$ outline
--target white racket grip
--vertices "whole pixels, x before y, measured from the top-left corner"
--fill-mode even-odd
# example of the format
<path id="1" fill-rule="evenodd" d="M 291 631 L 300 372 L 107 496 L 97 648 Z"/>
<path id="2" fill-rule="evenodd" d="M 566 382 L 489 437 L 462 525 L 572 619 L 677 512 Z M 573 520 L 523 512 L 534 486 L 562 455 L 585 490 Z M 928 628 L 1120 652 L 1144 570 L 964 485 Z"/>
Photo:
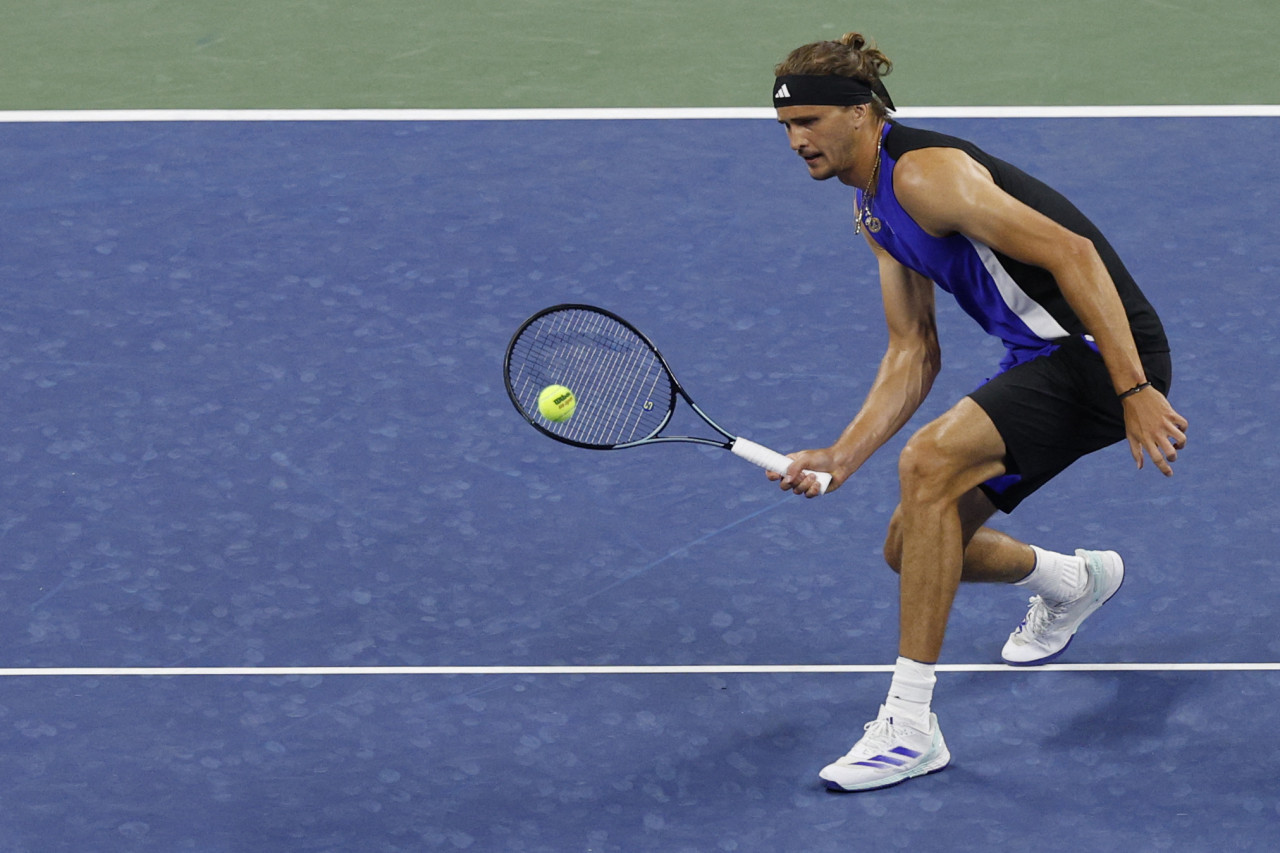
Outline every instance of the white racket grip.
<path id="1" fill-rule="evenodd" d="M 793 461 L 784 455 L 764 446 L 739 436 L 733 443 L 730 449 L 736 455 L 756 465 L 779 474 L 785 474 Z M 824 495 L 831 481 L 831 474 L 805 469 L 805 473 L 814 475 L 819 483 L 820 493 Z"/>

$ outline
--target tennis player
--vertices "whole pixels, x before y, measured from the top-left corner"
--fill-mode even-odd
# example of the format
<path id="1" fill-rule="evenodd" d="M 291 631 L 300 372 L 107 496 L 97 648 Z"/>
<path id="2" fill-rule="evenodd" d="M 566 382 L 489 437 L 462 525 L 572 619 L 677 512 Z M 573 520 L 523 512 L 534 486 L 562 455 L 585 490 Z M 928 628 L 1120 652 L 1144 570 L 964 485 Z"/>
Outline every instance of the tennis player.
<path id="1" fill-rule="evenodd" d="M 1020 584 L 1033 595 L 1028 612 L 1003 647 L 1003 661 L 1013 665 L 1040 665 L 1063 653 L 1082 622 L 1117 591 L 1124 577 L 1124 562 L 1114 551 L 1080 550 L 1068 556 L 1023 543 L 984 525 L 997 509 L 1006 513 L 1083 455 L 1126 438 L 1138 469 L 1147 457 L 1166 477 L 1185 443 L 1187 422 L 1165 399 L 1172 375 L 1169 348 L 1161 321 L 1109 243 L 1086 217 L 1054 189 L 963 140 L 901 125 L 889 116 L 894 107 L 881 79 L 893 66 L 885 55 L 859 33 L 799 47 L 776 67 L 773 97 L 778 119 L 814 180 L 836 179 L 855 189 L 855 224 L 877 260 L 889 344 L 867 397 L 850 424 L 830 447 L 799 452 L 786 476 L 770 475 L 785 490 L 816 497 L 818 485 L 802 469 L 829 471 L 835 490 L 905 424 L 927 396 L 941 364 L 934 305 L 934 285 L 948 292 L 983 329 L 1003 340 L 1006 352 L 995 376 L 911 436 L 899 458 L 900 502 L 891 520 L 884 549 L 887 562 L 900 576 L 900 647 L 887 699 L 848 754 L 820 771 L 828 787 L 848 792 L 880 788 L 944 768 L 951 758 L 931 706 L 936 668 L 955 592 L 961 580 Z"/>

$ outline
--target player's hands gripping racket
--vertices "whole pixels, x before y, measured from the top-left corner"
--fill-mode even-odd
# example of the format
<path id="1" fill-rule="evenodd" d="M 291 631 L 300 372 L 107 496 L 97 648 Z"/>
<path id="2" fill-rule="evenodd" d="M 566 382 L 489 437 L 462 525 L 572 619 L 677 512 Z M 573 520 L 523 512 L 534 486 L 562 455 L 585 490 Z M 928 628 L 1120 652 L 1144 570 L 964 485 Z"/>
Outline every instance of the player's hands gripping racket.
<path id="1" fill-rule="evenodd" d="M 504 360 L 505 386 L 517 410 L 538 430 L 555 439 L 582 448 L 609 450 L 665 442 L 684 442 L 721 447 L 754 464 L 785 475 L 793 460 L 764 446 L 729 433 L 707 416 L 684 390 L 653 343 L 629 323 L 611 312 L 587 305 L 567 304 L 543 309 L 525 321 L 512 338 Z M 690 407 L 720 437 L 661 436 L 676 410 L 677 397 L 682 397 Z M 817 479 L 820 495 L 827 490 L 832 476 L 824 472 L 805 471 Z"/>

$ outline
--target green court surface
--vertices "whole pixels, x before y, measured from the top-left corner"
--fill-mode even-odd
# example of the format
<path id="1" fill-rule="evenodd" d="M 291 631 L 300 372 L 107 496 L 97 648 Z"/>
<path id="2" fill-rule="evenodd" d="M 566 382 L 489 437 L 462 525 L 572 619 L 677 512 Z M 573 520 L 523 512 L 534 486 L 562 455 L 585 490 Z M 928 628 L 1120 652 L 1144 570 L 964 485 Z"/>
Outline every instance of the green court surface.
<path id="1" fill-rule="evenodd" d="M 793 46 L 857 29 L 873 36 L 898 67 L 887 83 L 899 106 L 968 105 L 1280 104 L 1274 47 L 1280 16 L 1275 0 L 885 0 L 874 5 L 822 0 L 798 4 L 757 0 L 485 0 L 201 0 L 197 3 L 142 0 L 0 0 L 0 110 L 345 108 L 766 107 L 772 66 Z"/>

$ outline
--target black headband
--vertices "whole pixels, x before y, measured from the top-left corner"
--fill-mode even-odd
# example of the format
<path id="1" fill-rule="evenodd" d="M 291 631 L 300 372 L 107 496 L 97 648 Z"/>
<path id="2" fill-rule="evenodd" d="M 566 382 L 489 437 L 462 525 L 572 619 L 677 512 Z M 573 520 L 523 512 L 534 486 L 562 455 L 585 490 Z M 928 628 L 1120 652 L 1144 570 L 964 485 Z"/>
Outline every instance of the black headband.
<path id="1" fill-rule="evenodd" d="M 855 78 L 837 75 L 786 75 L 775 78 L 773 90 L 773 102 L 775 108 L 790 106 L 809 105 L 849 106 L 870 103 L 878 96 L 888 109 L 894 109 L 894 105 L 882 83 L 878 80 L 870 85 Z"/>

